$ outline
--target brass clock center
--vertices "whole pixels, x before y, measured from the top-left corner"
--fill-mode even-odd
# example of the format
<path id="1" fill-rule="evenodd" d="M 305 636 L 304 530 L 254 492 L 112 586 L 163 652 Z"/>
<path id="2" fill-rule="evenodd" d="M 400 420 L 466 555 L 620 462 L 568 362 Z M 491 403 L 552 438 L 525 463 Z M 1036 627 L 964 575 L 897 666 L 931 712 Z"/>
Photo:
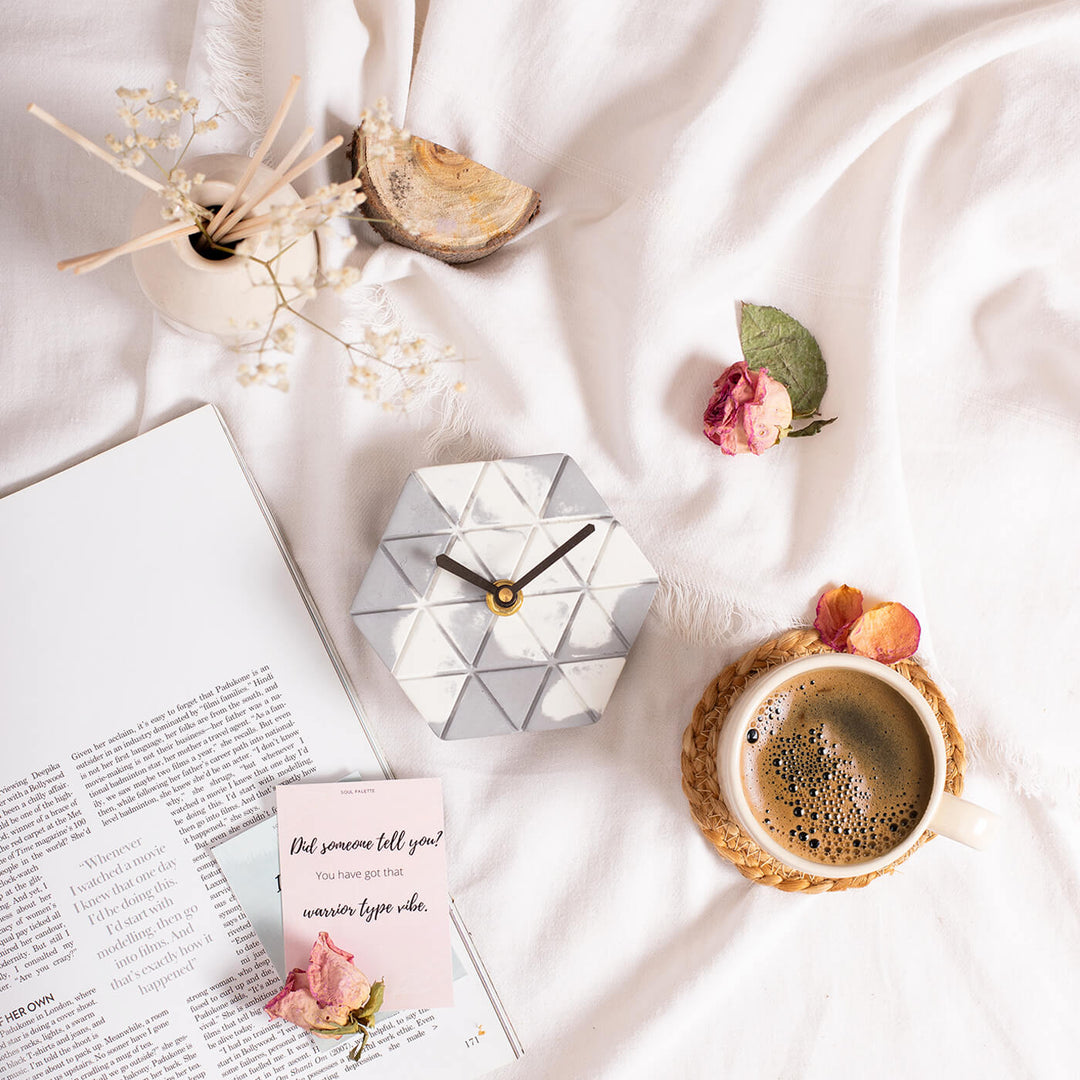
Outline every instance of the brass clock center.
<path id="1" fill-rule="evenodd" d="M 503 616 L 513 614 L 521 608 L 524 598 L 522 592 L 514 588 L 514 582 L 504 579 L 493 583 L 496 588 L 494 592 L 486 592 L 485 597 L 487 605 L 493 613 Z"/>

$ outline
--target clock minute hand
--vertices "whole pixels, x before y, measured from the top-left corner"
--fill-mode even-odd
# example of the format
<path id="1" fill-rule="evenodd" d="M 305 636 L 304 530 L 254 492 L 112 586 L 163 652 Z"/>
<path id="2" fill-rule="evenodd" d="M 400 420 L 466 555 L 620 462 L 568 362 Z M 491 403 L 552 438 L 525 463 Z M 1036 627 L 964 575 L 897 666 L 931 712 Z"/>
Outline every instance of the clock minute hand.
<path id="1" fill-rule="evenodd" d="M 519 591 L 536 578 L 571 550 L 595 531 L 595 525 L 590 522 L 514 583 L 514 591 Z"/>
<path id="2" fill-rule="evenodd" d="M 485 591 L 494 594 L 496 593 L 496 585 L 492 582 L 488 581 L 445 554 L 436 555 L 435 562 L 437 566 L 480 588 Z"/>

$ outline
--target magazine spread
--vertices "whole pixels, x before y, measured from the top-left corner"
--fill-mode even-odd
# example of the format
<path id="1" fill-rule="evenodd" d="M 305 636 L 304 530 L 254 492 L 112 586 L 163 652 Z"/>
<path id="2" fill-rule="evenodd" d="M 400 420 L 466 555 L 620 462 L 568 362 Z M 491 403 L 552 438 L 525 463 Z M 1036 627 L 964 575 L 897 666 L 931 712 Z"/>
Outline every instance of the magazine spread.
<path id="1" fill-rule="evenodd" d="M 363 723 L 339 660 L 268 513 L 214 408 L 204 407 L 0 501 L 0 710 L 5 740 L 0 762 L 0 1053 L 5 1078 L 126 1078 L 331 1077 L 473 1077 L 515 1058 L 521 1048 L 451 903 L 455 948 L 454 1007 L 381 1017 L 359 1063 L 348 1061 L 349 1039 L 328 1043 L 265 1015 L 261 1007 L 281 986 L 280 974 L 213 850 L 273 817 L 275 785 L 339 779 L 345 771 L 370 780 L 391 776 Z"/>

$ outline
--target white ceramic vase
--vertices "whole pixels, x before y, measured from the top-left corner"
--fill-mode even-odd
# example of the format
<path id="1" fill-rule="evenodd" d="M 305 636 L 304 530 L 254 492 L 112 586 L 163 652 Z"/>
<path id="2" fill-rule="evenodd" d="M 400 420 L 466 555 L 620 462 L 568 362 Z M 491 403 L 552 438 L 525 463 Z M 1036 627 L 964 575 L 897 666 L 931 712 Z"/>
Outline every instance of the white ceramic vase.
<path id="1" fill-rule="evenodd" d="M 253 340 L 266 331 L 280 299 L 265 267 L 253 260 L 231 256 L 213 260 L 198 253 L 190 236 L 184 236 L 132 254 L 135 274 L 143 292 L 168 323 L 181 332 L 220 339 L 230 344 Z M 273 261 L 274 274 L 292 308 L 299 309 L 307 297 L 293 282 L 310 280 L 318 265 L 318 242 L 312 232 L 279 253 L 279 245 L 262 234 L 252 254 L 255 258 Z M 185 161 L 183 167 L 189 177 L 201 173 L 207 178 L 191 190 L 191 198 L 205 207 L 222 206 L 250 164 L 250 159 L 238 155 L 216 154 Z M 152 191 L 140 203 L 133 218 L 133 237 L 163 226 L 161 197 Z M 287 185 L 255 206 L 251 215 L 268 213 L 273 206 L 294 203 L 300 198 L 292 187 Z M 248 197 L 266 186 L 273 171 L 261 164 L 245 190 Z M 286 322 L 279 314 L 276 326 Z"/>

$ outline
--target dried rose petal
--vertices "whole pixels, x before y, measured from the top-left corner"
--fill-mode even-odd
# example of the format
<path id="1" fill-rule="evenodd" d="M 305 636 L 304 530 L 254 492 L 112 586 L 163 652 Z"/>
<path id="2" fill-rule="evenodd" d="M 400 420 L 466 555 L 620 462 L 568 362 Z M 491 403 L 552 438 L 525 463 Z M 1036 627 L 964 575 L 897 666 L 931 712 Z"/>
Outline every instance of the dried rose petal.
<path id="1" fill-rule="evenodd" d="M 914 614 L 902 604 L 893 601 L 876 605 L 862 614 L 851 628 L 847 638 L 847 651 L 865 656 L 883 663 L 890 664 L 913 655 L 918 648 L 921 631 L 920 625 Z"/>
<path id="2" fill-rule="evenodd" d="M 863 597 L 860 590 L 844 585 L 824 592 L 818 601 L 814 626 L 824 644 L 837 651 L 844 651 L 847 646 L 849 631 L 862 614 L 863 606 Z"/>

